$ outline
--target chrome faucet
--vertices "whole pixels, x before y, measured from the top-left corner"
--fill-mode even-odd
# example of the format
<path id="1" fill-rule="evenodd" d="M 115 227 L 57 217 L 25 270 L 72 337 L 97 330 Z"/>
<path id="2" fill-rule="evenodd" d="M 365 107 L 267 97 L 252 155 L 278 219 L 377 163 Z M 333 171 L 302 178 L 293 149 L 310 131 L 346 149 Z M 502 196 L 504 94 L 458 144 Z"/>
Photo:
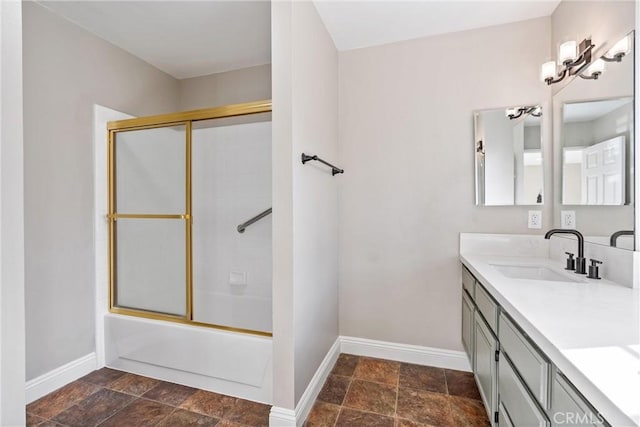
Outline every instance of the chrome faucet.
<path id="1" fill-rule="evenodd" d="M 555 234 L 571 234 L 576 236 L 578 240 L 578 255 L 576 259 L 575 268 L 575 274 L 586 274 L 586 261 L 584 257 L 584 237 L 579 231 L 571 229 L 550 229 L 545 235 L 545 239 L 550 239 L 551 236 Z"/>

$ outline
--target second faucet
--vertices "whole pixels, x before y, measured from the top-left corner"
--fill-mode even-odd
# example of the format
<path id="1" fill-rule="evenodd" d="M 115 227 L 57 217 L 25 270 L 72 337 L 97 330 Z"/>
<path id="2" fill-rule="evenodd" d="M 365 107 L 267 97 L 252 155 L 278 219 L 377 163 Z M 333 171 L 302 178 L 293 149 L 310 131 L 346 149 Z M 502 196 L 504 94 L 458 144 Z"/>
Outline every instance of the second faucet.
<path id="1" fill-rule="evenodd" d="M 586 274 L 586 261 L 584 257 L 584 237 L 579 231 L 571 229 L 550 229 L 545 235 L 545 239 L 550 239 L 551 236 L 555 234 L 571 234 L 576 236 L 578 240 L 578 255 L 575 261 L 575 274 Z"/>

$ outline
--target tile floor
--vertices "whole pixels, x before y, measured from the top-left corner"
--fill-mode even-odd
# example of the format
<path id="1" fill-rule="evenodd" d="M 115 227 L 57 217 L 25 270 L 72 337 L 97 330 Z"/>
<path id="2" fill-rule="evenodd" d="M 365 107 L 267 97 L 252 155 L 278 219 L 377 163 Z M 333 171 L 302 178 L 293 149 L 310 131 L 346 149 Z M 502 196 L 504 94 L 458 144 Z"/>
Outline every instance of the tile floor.
<path id="1" fill-rule="evenodd" d="M 323 387 L 304 425 L 308 427 L 440 427 L 459 426 L 470 427 L 490 425 L 476 385 L 471 373 L 403 363 L 344 354 L 342 353 Z"/>
<path id="2" fill-rule="evenodd" d="M 473 376 L 469 373 L 345 354 L 341 354 L 319 395 L 305 423 L 307 427 L 440 427 L 458 426 L 471 427 L 489 425 Z M 102 368 L 27 405 L 27 426 L 50 427 L 86 427 L 90 426 L 111 427 L 180 427 L 184 426 L 251 427 L 268 426 L 270 406 L 106 368 Z"/>
<path id="3" fill-rule="evenodd" d="M 169 427 L 195 426 L 206 427 L 212 426 L 223 427 L 268 427 L 270 406 L 144 377 L 107 368 L 103 368 L 65 386 L 38 400 L 27 405 L 27 426 L 50 427 L 87 427 L 91 426 L 110 427 L 144 427 L 148 426 Z"/>

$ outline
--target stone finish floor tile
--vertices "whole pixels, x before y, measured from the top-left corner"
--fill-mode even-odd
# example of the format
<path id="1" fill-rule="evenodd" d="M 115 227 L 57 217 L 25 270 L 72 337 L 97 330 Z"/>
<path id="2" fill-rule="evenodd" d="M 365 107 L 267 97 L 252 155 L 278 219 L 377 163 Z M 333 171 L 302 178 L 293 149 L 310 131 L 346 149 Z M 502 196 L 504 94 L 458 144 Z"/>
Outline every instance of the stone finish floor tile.
<path id="1" fill-rule="evenodd" d="M 180 409 L 177 409 L 157 425 L 157 427 L 207 427 L 220 426 L 218 419 Z"/>
<path id="2" fill-rule="evenodd" d="M 354 377 L 360 379 L 368 381 L 383 383 L 391 385 L 397 385 L 399 376 L 400 364 L 399 362 L 385 360 L 365 357 L 361 357 L 357 365 L 354 373 Z"/>
<path id="3" fill-rule="evenodd" d="M 438 426 L 427 425 L 429 424 L 416 423 L 416 422 L 400 418 L 396 418 L 396 422 L 395 427 L 436 427 Z"/>
<path id="4" fill-rule="evenodd" d="M 340 410 L 340 406 L 328 403 L 317 401 L 310 412 L 304 424 L 305 427 L 320 427 L 333 426 L 337 420 Z"/>
<path id="5" fill-rule="evenodd" d="M 165 418 L 174 411 L 174 408 L 154 401 L 143 399 L 137 399 L 101 424 L 100 427 L 120 427 L 128 425 L 139 427 L 152 427 Z"/>
<path id="6" fill-rule="evenodd" d="M 344 402 L 344 406 L 347 407 L 389 416 L 394 416 L 397 396 L 397 390 L 395 386 L 384 384 L 365 381 L 354 379 L 352 382 Z"/>
<path id="7" fill-rule="evenodd" d="M 304 426 L 348 427 L 371 426 L 420 427 L 485 427 L 490 425 L 472 373 L 350 355 L 341 354 L 325 383 Z M 337 403 L 347 380 L 348 384 L 346 395 L 341 404 Z M 337 421 L 332 422 L 337 413 Z"/>
<path id="8" fill-rule="evenodd" d="M 479 427 L 486 427 L 490 426 L 484 406 L 481 401 L 462 397 L 453 396 L 449 396 L 454 424 L 458 426 Z"/>
<path id="9" fill-rule="evenodd" d="M 235 405 L 238 399 L 228 396 L 202 390 L 198 390 L 184 401 L 180 406 L 180 408 L 212 417 L 220 419 L 227 415 Z"/>
<path id="10" fill-rule="evenodd" d="M 37 416 L 29 413 L 27 413 L 26 416 L 26 427 L 34 427 L 44 422 L 46 419 Z"/>
<path id="11" fill-rule="evenodd" d="M 481 399 L 478 388 L 475 381 L 473 373 L 454 370 L 445 369 L 445 373 L 447 385 L 448 394 L 463 397 L 479 400 Z"/>
<path id="12" fill-rule="evenodd" d="M 76 381 L 66 385 L 59 389 L 27 405 L 26 410 L 29 413 L 48 420 L 76 403 L 86 398 L 92 394 L 100 390 L 99 386 L 80 381 Z"/>
<path id="13" fill-rule="evenodd" d="M 103 389 L 93 394 L 62 412 L 51 420 L 64 425 L 74 427 L 82 427 L 95 426 L 104 421 L 135 399 L 136 397 L 106 389 Z"/>
<path id="14" fill-rule="evenodd" d="M 100 386 L 107 386 L 112 382 L 116 380 L 125 374 L 125 372 L 116 370 L 109 368 L 104 367 L 98 370 L 94 371 L 83 377 L 79 380 Z"/>
<path id="15" fill-rule="evenodd" d="M 238 399 L 235 405 L 224 419 L 240 424 L 255 427 L 269 427 L 269 415 L 271 407 L 268 405 L 263 404 L 240 399 Z"/>
<path id="16" fill-rule="evenodd" d="M 333 375 L 329 375 L 325 383 L 318 396 L 318 400 L 337 405 L 342 405 L 350 383 L 351 379 L 347 377 Z"/>
<path id="17" fill-rule="evenodd" d="M 400 367 L 399 383 L 399 387 L 405 387 L 429 391 L 441 393 L 447 393 L 447 388 L 444 369 L 427 366 L 423 366 L 419 365 L 402 363 Z"/>
<path id="18" fill-rule="evenodd" d="M 343 408 L 340 413 L 337 421 L 335 425 L 337 427 L 394 427 L 394 418 L 371 413 L 355 410 Z"/>
<path id="19" fill-rule="evenodd" d="M 340 354 L 337 360 L 331 373 L 334 375 L 346 376 L 349 377 L 353 376 L 355 370 L 357 365 L 360 358 L 361 357 L 353 355 L 347 354 Z"/>
<path id="20" fill-rule="evenodd" d="M 435 425 L 441 427 L 445 427 L 454 426 L 448 396 L 444 394 L 405 388 L 400 388 L 398 393 L 397 412 L 397 416 L 406 419 L 419 423 Z"/>
<path id="21" fill-rule="evenodd" d="M 160 383 L 145 393 L 144 393 L 142 397 L 160 402 L 170 406 L 178 406 L 182 403 L 189 397 L 197 391 L 197 389 L 177 384 L 161 381 Z"/>
<path id="22" fill-rule="evenodd" d="M 160 381 L 155 379 L 150 378 L 129 373 L 126 373 L 108 385 L 110 389 L 128 394 L 138 396 L 142 395 L 160 383 Z"/>

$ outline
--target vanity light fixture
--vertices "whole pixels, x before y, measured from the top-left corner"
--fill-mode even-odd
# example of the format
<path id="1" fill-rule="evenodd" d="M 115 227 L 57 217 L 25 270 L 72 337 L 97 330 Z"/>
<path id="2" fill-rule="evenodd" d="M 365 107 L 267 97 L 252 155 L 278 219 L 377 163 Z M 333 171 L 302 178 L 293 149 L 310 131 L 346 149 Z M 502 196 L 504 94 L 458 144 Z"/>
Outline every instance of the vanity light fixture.
<path id="1" fill-rule="evenodd" d="M 534 106 L 530 106 L 516 107 L 507 108 L 505 111 L 505 116 L 511 120 L 516 119 L 524 115 L 530 115 L 534 117 L 541 117 L 542 113 L 541 107 L 538 105 Z"/>
<path id="2" fill-rule="evenodd" d="M 601 57 L 602 60 L 608 62 L 621 62 L 623 57 L 629 52 L 629 36 L 625 36 L 625 37 L 618 41 L 606 54 Z"/>
<path id="3" fill-rule="evenodd" d="M 559 45 L 558 64 L 554 61 L 550 61 L 543 64 L 541 70 L 541 79 L 549 85 L 560 82 L 567 76 L 577 74 L 585 68 L 591 61 L 591 53 L 595 45 L 591 43 L 591 38 L 586 38 L 579 44 L 575 41 L 568 41 Z M 558 66 L 562 67 L 558 72 Z"/>

